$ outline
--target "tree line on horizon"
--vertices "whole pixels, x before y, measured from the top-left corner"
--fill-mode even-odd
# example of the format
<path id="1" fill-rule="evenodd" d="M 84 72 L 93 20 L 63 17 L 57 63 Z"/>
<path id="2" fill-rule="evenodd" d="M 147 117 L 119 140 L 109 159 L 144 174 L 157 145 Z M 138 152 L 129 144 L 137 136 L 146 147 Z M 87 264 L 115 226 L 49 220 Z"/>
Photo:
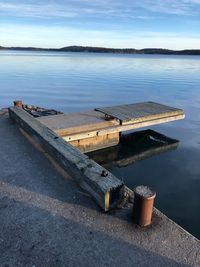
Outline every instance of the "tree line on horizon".
<path id="1" fill-rule="evenodd" d="M 71 46 L 60 48 L 47 48 L 27 47 L 6 47 L 0 46 L 0 50 L 8 50 L 29 51 L 42 51 L 63 52 L 83 52 L 104 53 L 108 53 L 129 54 L 153 54 L 174 55 L 200 55 L 200 49 L 192 49 L 178 50 L 174 50 L 159 48 L 146 48 L 142 49 L 126 48 L 110 48 L 100 47 L 80 46 Z"/>

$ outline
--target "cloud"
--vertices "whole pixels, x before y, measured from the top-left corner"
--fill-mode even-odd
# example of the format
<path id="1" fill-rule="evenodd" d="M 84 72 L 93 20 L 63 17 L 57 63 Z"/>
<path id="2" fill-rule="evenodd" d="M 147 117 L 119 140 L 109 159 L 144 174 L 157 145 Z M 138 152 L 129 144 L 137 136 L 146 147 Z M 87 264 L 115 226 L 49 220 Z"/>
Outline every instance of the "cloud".
<path id="1" fill-rule="evenodd" d="M 72 17 L 77 16 L 77 12 L 72 10 L 69 10 L 60 5 L 54 4 L 53 5 L 49 4 L 45 4 L 41 5 L 33 4 L 13 3 L 10 3 L 0 2 L 0 13 L 5 15 L 12 16 L 31 17 L 58 17 Z"/>
<path id="2" fill-rule="evenodd" d="M 116 47 L 131 47 L 135 48 L 150 47 L 162 47 L 178 49 L 200 47 L 199 28 L 200 0 L 167 0 L 163 1 L 153 0 L 142 0 L 138 1 L 128 0 L 124 1 L 118 0 L 23 0 L 0 0 L 0 14 L 1 18 L 0 25 L 0 31 L 1 41 L 9 46 L 14 44 L 20 46 L 34 46 L 57 47 L 76 44 L 79 45 L 86 45 Z"/>
<path id="3" fill-rule="evenodd" d="M 200 6 L 200 1 L 198 0 L 167 0 L 163 1 L 143 0 L 138 2 L 137 3 L 137 7 L 150 12 L 163 14 L 170 15 L 189 16 L 199 16 Z"/>
<path id="4" fill-rule="evenodd" d="M 169 15 L 190 16 L 198 16 L 200 11 L 200 0 L 167 0 L 163 1 L 159 0 L 146 0 L 134 1 L 128 0 L 124 2 L 120 0 L 100 0 L 70 0 L 66 1 L 62 0 L 54 1 L 23 1 L 11 0 L 13 1 L 0 1 L 0 14 L 7 16 L 33 17 L 50 18 L 61 17 L 61 18 L 84 17 L 101 17 L 105 16 L 110 17 L 123 17 L 139 19 L 152 19 L 156 15 L 160 15 L 165 14 Z"/>

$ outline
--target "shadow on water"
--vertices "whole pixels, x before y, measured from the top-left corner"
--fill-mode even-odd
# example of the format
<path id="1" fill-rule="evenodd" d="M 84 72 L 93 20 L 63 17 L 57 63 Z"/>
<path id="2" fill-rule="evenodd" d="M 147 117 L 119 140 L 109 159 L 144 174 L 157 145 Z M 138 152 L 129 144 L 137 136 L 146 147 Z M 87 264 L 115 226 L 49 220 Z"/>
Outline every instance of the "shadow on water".
<path id="1" fill-rule="evenodd" d="M 124 135 L 122 135 L 120 141 L 119 145 L 105 149 L 87 153 L 88 156 L 97 162 L 105 167 L 109 167 L 110 164 L 113 164 L 118 167 L 125 167 L 129 165 L 134 164 L 135 162 L 152 156 L 158 154 L 174 149 L 178 148 L 179 141 L 168 137 L 155 131 L 148 129 L 149 130 L 140 131 Z"/>

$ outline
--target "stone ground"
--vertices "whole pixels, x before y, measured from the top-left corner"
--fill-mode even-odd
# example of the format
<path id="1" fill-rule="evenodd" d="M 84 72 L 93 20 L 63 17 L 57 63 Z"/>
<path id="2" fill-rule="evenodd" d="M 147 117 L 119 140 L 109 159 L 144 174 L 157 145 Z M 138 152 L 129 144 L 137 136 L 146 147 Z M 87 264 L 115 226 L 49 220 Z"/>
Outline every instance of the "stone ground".
<path id="1" fill-rule="evenodd" d="M 91 198 L 78 187 L 70 177 L 54 167 L 45 154 L 38 150 L 24 137 L 15 124 L 10 121 L 6 112 L 1 111 L 0 120 L 0 267 L 11 266 L 49 267 L 54 266 L 91 266 L 200 266 L 200 242 L 157 210 L 154 214 L 153 223 L 151 227 L 143 229 L 134 225 L 131 220 L 131 204 L 120 210 L 113 211 L 107 214 L 103 213 Z"/>

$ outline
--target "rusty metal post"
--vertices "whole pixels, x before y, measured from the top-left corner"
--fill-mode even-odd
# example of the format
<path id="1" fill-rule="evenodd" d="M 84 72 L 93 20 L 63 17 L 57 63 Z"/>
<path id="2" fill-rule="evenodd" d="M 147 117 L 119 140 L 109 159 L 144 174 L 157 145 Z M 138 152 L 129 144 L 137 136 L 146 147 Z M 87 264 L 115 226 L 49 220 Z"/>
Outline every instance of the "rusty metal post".
<path id="1" fill-rule="evenodd" d="M 142 186 L 137 186 L 134 190 L 134 196 L 133 215 L 133 222 L 143 227 L 151 224 L 153 208 L 154 200 L 156 196 L 156 193 L 151 189 L 147 186 L 140 185 Z"/>
<path id="2" fill-rule="evenodd" d="M 18 100 L 14 101 L 13 100 L 14 106 L 22 108 L 23 104 L 22 105 L 22 101 Z"/>

